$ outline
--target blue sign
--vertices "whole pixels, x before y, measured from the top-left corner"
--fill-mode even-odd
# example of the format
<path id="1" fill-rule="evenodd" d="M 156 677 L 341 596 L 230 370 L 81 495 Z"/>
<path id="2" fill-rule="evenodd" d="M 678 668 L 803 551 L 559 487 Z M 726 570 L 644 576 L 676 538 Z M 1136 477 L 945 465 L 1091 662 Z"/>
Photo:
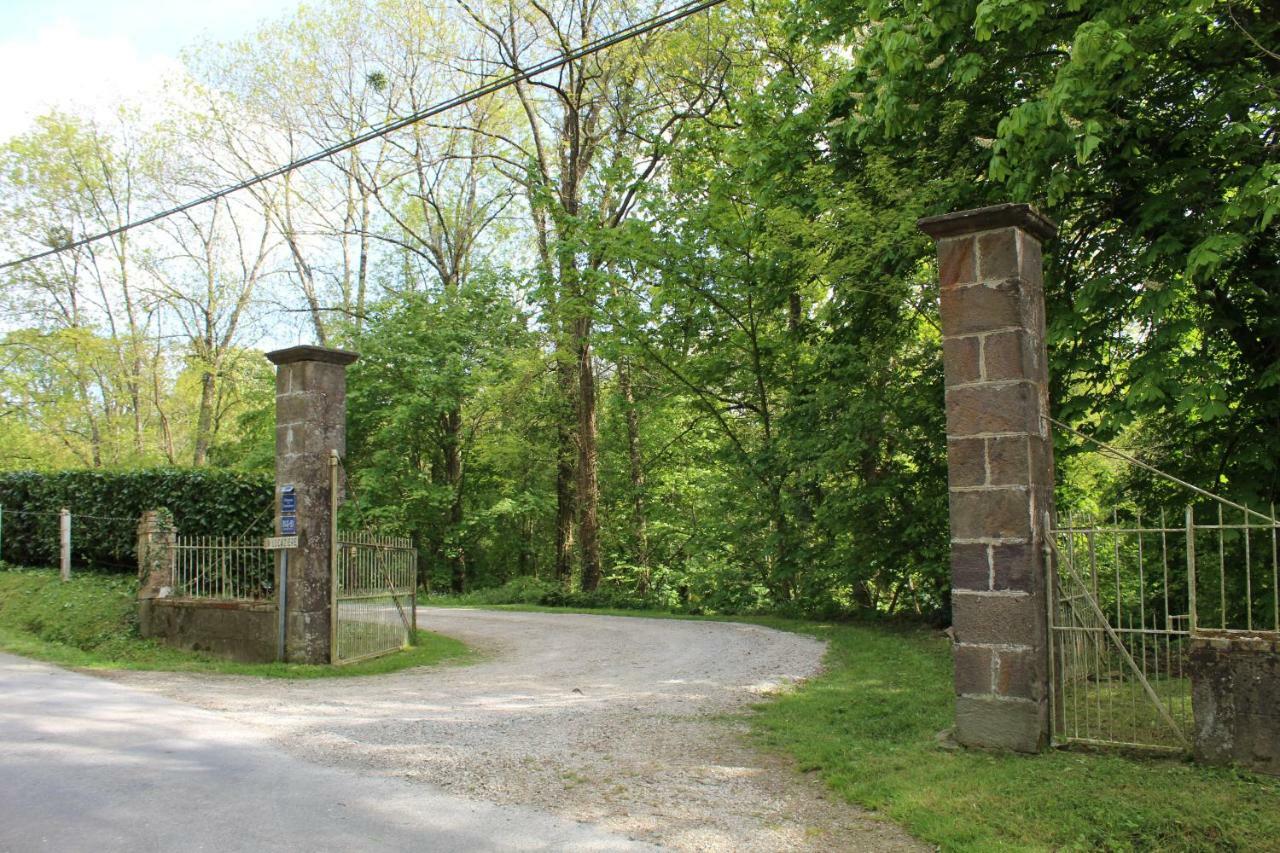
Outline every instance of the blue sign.
<path id="1" fill-rule="evenodd" d="M 280 504 L 280 509 L 281 513 L 296 513 L 297 509 L 297 497 L 296 493 L 290 492 L 286 492 L 281 495 Z"/>
<path id="2" fill-rule="evenodd" d="M 280 520 L 281 535 L 288 536 L 297 535 L 297 519 L 296 515 L 283 515 Z"/>

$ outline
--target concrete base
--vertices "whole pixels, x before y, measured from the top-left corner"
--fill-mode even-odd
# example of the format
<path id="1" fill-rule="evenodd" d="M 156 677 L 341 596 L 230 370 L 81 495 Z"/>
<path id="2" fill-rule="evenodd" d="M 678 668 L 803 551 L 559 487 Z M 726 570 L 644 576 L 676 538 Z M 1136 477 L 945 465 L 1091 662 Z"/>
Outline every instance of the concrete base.
<path id="1" fill-rule="evenodd" d="M 1280 775 L 1280 635 L 1272 632 L 1265 636 L 1220 635 L 1194 637 L 1191 642 L 1190 661 L 1193 707 L 1196 730 L 1194 749 L 1197 760 L 1214 764 L 1236 764 L 1258 772 Z"/>
<path id="2" fill-rule="evenodd" d="M 207 653 L 234 661 L 250 663 L 267 663 L 275 660 L 278 631 L 277 609 L 274 602 L 220 602 L 184 599 L 148 599 L 139 602 L 139 623 L 142 636 L 159 639 L 176 648 Z"/>

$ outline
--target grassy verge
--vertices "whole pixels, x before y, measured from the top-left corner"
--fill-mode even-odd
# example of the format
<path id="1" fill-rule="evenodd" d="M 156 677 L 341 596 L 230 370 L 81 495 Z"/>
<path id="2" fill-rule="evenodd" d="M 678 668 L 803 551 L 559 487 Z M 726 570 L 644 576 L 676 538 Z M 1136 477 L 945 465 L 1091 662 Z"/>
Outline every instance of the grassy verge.
<path id="1" fill-rule="evenodd" d="M 947 641 L 934 630 L 879 624 L 831 624 L 755 618 L 741 620 L 815 635 L 830 642 L 824 672 L 795 691 L 759 707 L 751 720 L 760 743 L 793 755 L 802 771 L 816 773 L 845 800 L 883 812 L 918 838 L 949 850 L 1280 850 L 1280 780 L 1229 770 L 1203 767 L 1179 760 L 1060 750 L 1033 757 L 940 749 L 935 735 L 952 724 L 951 661 Z M 699 618 L 667 613 L 592 610 L 585 612 L 677 618 Z M 545 611 L 553 608 L 518 605 L 499 609 Z"/>
<path id="2" fill-rule="evenodd" d="M 473 657 L 473 652 L 460 641 L 427 631 L 419 631 L 416 645 L 399 653 L 342 667 L 294 664 L 242 664 L 176 649 L 138 636 L 136 617 L 136 582 L 128 577 L 88 574 L 77 574 L 68 584 L 61 583 L 56 572 L 41 570 L 0 570 L 0 650 L 75 668 L 157 670 L 252 675 L 283 678 L 346 677 L 387 673 L 418 666 L 465 662 Z"/>

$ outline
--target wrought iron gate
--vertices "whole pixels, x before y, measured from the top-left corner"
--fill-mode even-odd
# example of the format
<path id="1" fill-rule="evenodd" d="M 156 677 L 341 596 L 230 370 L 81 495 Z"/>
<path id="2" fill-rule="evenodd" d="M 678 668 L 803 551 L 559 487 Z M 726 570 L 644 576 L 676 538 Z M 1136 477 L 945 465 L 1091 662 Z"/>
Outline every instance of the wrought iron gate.
<path id="1" fill-rule="evenodd" d="M 417 553 L 409 539 L 361 533 L 339 533 L 335 550 L 333 587 L 334 593 L 331 646 L 333 663 L 347 663 L 377 656 L 398 650 L 412 643 L 416 632 Z"/>
<path id="2" fill-rule="evenodd" d="M 1194 735 L 1188 656 L 1192 634 L 1280 629 L 1280 564 L 1275 517 L 1221 501 L 1204 510 L 1188 506 L 1180 520 L 1161 514 L 1158 520 L 1113 512 L 1109 520 L 1066 518 L 1065 524 L 1050 527 L 1049 639 L 1054 741 L 1188 750 Z M 1241 510 L 1238 522 L 1225 519 L 1223 507 Z"/>

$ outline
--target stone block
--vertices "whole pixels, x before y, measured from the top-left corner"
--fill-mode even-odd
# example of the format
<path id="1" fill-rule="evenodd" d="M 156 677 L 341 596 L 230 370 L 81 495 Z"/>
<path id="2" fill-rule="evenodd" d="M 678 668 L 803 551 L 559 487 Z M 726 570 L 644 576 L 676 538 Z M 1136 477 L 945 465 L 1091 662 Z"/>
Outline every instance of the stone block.
<path id="1" fill-rule="evenodd" d="M 1046 435 L 1033 434 L 1028 438 L 1029 468 L 1029 483 L 1033 486 L 1046 488 L 1052 493 L 1054 481 L 1054 464 L 1052 440 Z"/>
<path id="2" fill-rule="evenodd" d="M 954 438 L 948 440 L 948 467 L 949 483 L 951 487 L 968 487 L 985 485 L 987 481 L 986 450 L 986 439 L 978 438 Z"/>
<path id="3" fill-rule="evenodd" d="M 972 236 L 951 238 L 938 241 L 939 278 L 942 289 L 977 281 L 976 273 L 975 242 Z"/>
<path id="4" fill-rule="evenodd" d="M 958 696 L 956 700 L 956 720 L 955 739 L 961 744 L 972 747 L 1004 749 L 1028 753 L 1041 752 L 1047 745 L 1047 710 L 1042 703 L 993 697 Z"/>
<path id="5" fill-rule="evenodd" d="M 962 336 L 983 333 L 1005 328 L 1020 328 L 1023 324 L 1023 310 L 1020 290 L 1016 281 L 1003 281 L 990 284 L 979 284 L 950 288 L 940 291 L 940 318 L 944 337 Z"/>
<path id="6" fill-rule="evenodd" d="M 951 563 L 952 585 L 954 589 L 985 591 L 990 588 L 990 580 L 989 545 L 976 543 L 956 543 L 951 546 Z"/>
<path id="7" fill-rule="evenodd" d="M 1001 591 L 1020 592 L 1031 592 L 1036 589 L 1035 579 L 1041 563 L 1037 556 L 1037 549 L 1030 543 L 1008 543 L 991 545 L 991 584 L 993 589 Z"/>
<path id="8" fill-rule="evenodd" d="M 953 631 L 957 644 L 1022 645 L 1034 647 L 1042 636 L 1040 627 L 1042 619 L 1038 599 L 1028 595 L 987 593 L 952 590 Z"/>
<path id="9" fill-rule="evenodd" d="M 1000 696 L 1038 701 L 1045 697 L 1046 665 L 1044 654 L 1041 649 L 1009 650 L 1000 649 L 995 654 L 995 691 Z"/>
<path id="10" fill-rule="evenodd" d="M 1036 366 L 1032 357 L 1027 333 L 1020 330 L 1010 330 L 986 335 L 983 339 L 983 379 L 993 381 L 1036 378 Z"/>
<path id="11" fill-rule="evenodd" d="M 1010 227 L 999 229 L 977 235 L 978 261 L 978 280 L 986 282 L 1016 278 L 1020 277 L 1021 271 L 1019 260 L 1017 229 Z"/>
<path id="12" fill-rule="evenodd" d="M 1196 759 L 1207 763 L 1223 765 L 1236 764 L 1257 772 L 1280 775 L 1280 653 L 1276 642 L 1264 637 L 1248 637 L 1241 635 L 1225 635 L 1221 637 L 1194 637 L 1189 655 L 1195 729 L 1194 748 Z"/>
<path id="13" fill-rule="evenodd" d="M 976 382 L 981 379 L 981 338 L 977 336 L 968 336 L 964 337 L 948 338 L 943 340 L 944 363 L 944 379 L 946 387 Z"/>
<path id="14" fill-rule="evenodd" d="M 953 648 L 953 654 L 955 689 L 957 695 L 992 695 L 994 663 L 993 650 L 987 647 L 956 644 Z"/>
<path id="15" fill-rule="evenodd" d="M 987 439 L 987 463 L 991 485 L 1028 485 L 1030 481 L 1030 459 L 1029 436 L 1006 436 Z"/>
<path id="16" fill-rule="evenodd" d="M 1020 266 L 1019 275 L 1027 286 L 1038 289 L 1043 287 L 1043 250 L 1040 240 L 1020 229 L 1018 233 L 1020 260 Z"/>
<path id="17" fill-rule="evenodd" d="M 1029 382 L 1015 382 L 1006 384 L 978 385 L 947 389 L 946 396 L 948 435 L 957 438 L 984 435 L 1037 433 L 1040 428 L 1040 398 L 1037 387 Z"/>
<path id="18" fill-rule="evenodd" d="M 952 538 L 962 540 L 1001 539 L 1029 539 L 1031 535 L 1031 518 L 1026 490 L 1015 487 L 984 487 L 974 490 L 950 490 L 950 515 Z"/>

